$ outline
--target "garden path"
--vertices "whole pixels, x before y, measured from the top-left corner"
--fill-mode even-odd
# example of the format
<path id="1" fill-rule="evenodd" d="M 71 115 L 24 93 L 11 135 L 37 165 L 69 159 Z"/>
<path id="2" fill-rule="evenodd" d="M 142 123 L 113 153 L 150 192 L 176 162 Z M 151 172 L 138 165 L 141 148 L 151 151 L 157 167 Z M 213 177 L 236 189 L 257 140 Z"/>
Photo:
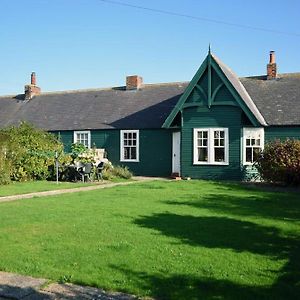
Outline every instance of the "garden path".
<path id="1" fill-rule="evenodd" d="M 56 195 L 68 193 L 72 193 L 84 191 L 88 191 L 112 187 L 117 186 L 133 184 L 143 181 L 162 180 L 168 180 L 165 178 L 156 177 L 134 176 L 133 181 L 129 181 L 113 183 L 104 181 L 103 183 L 95 185 L 90 186 L 73 188 L 69 189 L 63 189 L 47 191 L 30 193 L 24 194 L 15 195 L 7 196 L 0 197 L 0 203 L 3 202 L 13 201 L 21 199 L 26 199 L 35 197 L 39 197 Z"/>

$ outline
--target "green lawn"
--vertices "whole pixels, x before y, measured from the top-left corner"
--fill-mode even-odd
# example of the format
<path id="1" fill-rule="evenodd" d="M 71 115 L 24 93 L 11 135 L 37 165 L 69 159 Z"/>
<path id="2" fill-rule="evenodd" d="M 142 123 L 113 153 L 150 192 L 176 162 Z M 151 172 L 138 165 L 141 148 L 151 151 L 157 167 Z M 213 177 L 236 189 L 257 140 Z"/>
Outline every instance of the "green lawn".
<path id="1" fill-rule="evenodd" d="M 300 299 L 300 196 L 295 193 L 273 193 L 260 190 L 248 189 L 240 185 L 201 181 L 183 181 L 179 182 L 155 181 L 108 189 L 42 198 L 36 198 L 0 204 L 0 270 L 14 272 L 64 281 L 96 286 L 111 290 L 124 291 L 142 296 L 148 296 L 160 299 Z"/>
<path id="2" fill-rule="evenodd" d="M 5 196 L 21 194 L 25 194 L 29 193 L 46 191 L 62 189 L 74 188 L 84 186 L 90 185 L 93 183 L 85 183 L 81 182 L 77 183 L 65 182 L 60 182 L 57 184 L 56 182 L 46 181 L 32 181 L 30 182 L 14 182 L 8 185 L 0 185 L 0 197 Z"/>

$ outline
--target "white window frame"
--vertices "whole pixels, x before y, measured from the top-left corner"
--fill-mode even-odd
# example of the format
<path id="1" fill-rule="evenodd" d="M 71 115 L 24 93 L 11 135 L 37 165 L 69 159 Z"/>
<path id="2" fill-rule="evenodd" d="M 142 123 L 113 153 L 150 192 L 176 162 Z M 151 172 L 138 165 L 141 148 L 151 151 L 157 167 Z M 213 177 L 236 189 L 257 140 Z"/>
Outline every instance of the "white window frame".
<path id="1" fill-rule="evenodd" d="M 246 127 L 244 128 L 243 129 L 243 140 L 242 144 L 243 150 L 243 165 L 253 165 L 253 162 L 247 162 L 246 159 L 246 149 L 247 147 L 246 142 L 247 138 L 254 139 L 260 139 L 260 145 L 254 145 L 252 146 L 261 148 L 261 151 L 263 151 L 264 147 L 264 128 L 254 128 Z"/>
<path id="2" fill-rule="evenodd" d="M 120 161 L 123 162 L 139 162 L 139 130 L 121 130 L 120 133 Z M 124 154 L 125 154 L 124 149 L 125 145 L 124 144 L 124 133 L 136 133 L 136 159 L 125 159 Z"/>
<path id="3" fill-rule="evenodd" d="M 74 131 L 73 138 L 73 142 L 75 143 L 79 143 L 81 142 L 77 140 L 77 134 L 88 134 L 88 143 L 87 147 L 88 149 L 91 148 L 91 132 L 86 130 L 84 131 Z"/>
<path id="4" fill-rule="evenodd" d="M 193 133 L 193 164 L 196 165 L 228 165 L 229 163 L 229 133 L 228 128 L 210 128 L 204 127 L 206 128 L 194 128 Z M 198 132 L 200 131 L 207 131 L 208 135 L 208 160 L 206 161 L 199 161 L 198 158 L 198 154 L 197 147 L 198 149 L 197 140 Z M 215 159 L 215 155 L 214 148 L 215 150 L 214 141 L 214 132 L 217 131 L 224 131 L 224 140 L 225 138 L 224 144 L 224 148 L 225 160 L 222 162 L 216 162 Z"/>

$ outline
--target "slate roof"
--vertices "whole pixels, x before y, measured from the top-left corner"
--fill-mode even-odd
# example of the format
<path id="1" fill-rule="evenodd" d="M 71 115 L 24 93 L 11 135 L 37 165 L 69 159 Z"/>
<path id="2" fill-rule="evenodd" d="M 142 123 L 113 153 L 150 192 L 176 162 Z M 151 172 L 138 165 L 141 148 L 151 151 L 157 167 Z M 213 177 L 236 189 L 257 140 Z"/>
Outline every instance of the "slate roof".
<path id="1" fill-rule="evenodd" d="M 160 128 L 174 107 L 187 86 L 188 82 L 176 83 L 145 85 L 141 90 L 133 91 L 126 91 L 124 87 L 118 88 L 74 91 L 54 93 L 45 93 L 25 102 L 21 96 L 14 97 L 10 96 L 0 97 L 0 127 L 18 124 L 21 120 L 25 120 L 49 131 L 64 130 L 109 129 L 131 129 Z M 261 116 L 268 125 L 300 125 L 300 73 L 278 75 L 276 80 L 266 80 L 265 76 L 248 77 L 237 80 L 240 89 L 250 97 L 253 105 L 252 110 L 257 109 L 257 117 Z"/>
<path id="2" fill-rule="evenodd" d="M 293 73 L 289 74 L 279 74 L 277 79 L 271 80 L 266 80 L 266 76 L 240 78 L 240 80 L 255 103 L 257 107 L 262 114 L 268 125 L 300 125 L 300 73 Z"/>
<path id="3" fill-rule="evenodd" d="M 145 85 L 141 90 L 125 90 L 125 87 L 118 88 L 91 90 L 74 91 L 58 93 L 47 93 L 39 95 L 28 101 L 24 101 L 22 96 L 18 96 L 19 99 L 11 97 L 0 97 L 0 127 L 4 127 L 17 124 L 24 119 L 40 128 L 50 131 L 63 130 L 108 129 L 127 129 L 160 128 L 167 117 L 177 102 L 187 85 L 187 83 L 172 83 L 170 84 L 163 84 Z"/>
<path id="4" fill-rule="evenodd" d="M 247 91 L 235 73 L 219 59 L 215 56 L 216 55 L 210 54 L 217 63 L 223 72 L 225 76 L 226 76 L 245 103 L 256 118 L 260 124 L 266 126 L 267 124 L 263 116 L 259 110 L 254 102 L 254 99 L 252 99 Z"/>

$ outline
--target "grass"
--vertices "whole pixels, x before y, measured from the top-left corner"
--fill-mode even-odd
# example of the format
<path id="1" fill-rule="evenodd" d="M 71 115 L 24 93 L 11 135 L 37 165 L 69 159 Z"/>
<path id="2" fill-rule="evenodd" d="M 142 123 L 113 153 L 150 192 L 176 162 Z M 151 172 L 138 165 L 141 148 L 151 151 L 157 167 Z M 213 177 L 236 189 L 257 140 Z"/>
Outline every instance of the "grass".
<path id="1" fill-rule="evenodd" d="M 91 185 L 96 183 L 85 183 L 81 182 L 79 183 L 63 182 L 59 182 L 58 184 L 55 182 L 41 180 L 41 181 L 19 182 L 14 182 L 8 185 L 0 185 L 0 197 L 21 194 L 25 194 L 29 193 L 46 191 L 64 189 L 74 188 L 78 187 Z"/>
<path id="2" fill-rule="evenodd" d="M 291 193 L 268 192 L 235 184 L 200 181 L 162 182 L 140 183 L 108 189 L 58 196 L 30 199 L 0 204 L 0 270 L 14 272 L 47 278 L 57 281 L 70 282 L 100 287 L 110 290 L 124 291 L 144 297 L 152 297 L 163 299 L 300 299 L 300 207 L 299 194 Z"/>

